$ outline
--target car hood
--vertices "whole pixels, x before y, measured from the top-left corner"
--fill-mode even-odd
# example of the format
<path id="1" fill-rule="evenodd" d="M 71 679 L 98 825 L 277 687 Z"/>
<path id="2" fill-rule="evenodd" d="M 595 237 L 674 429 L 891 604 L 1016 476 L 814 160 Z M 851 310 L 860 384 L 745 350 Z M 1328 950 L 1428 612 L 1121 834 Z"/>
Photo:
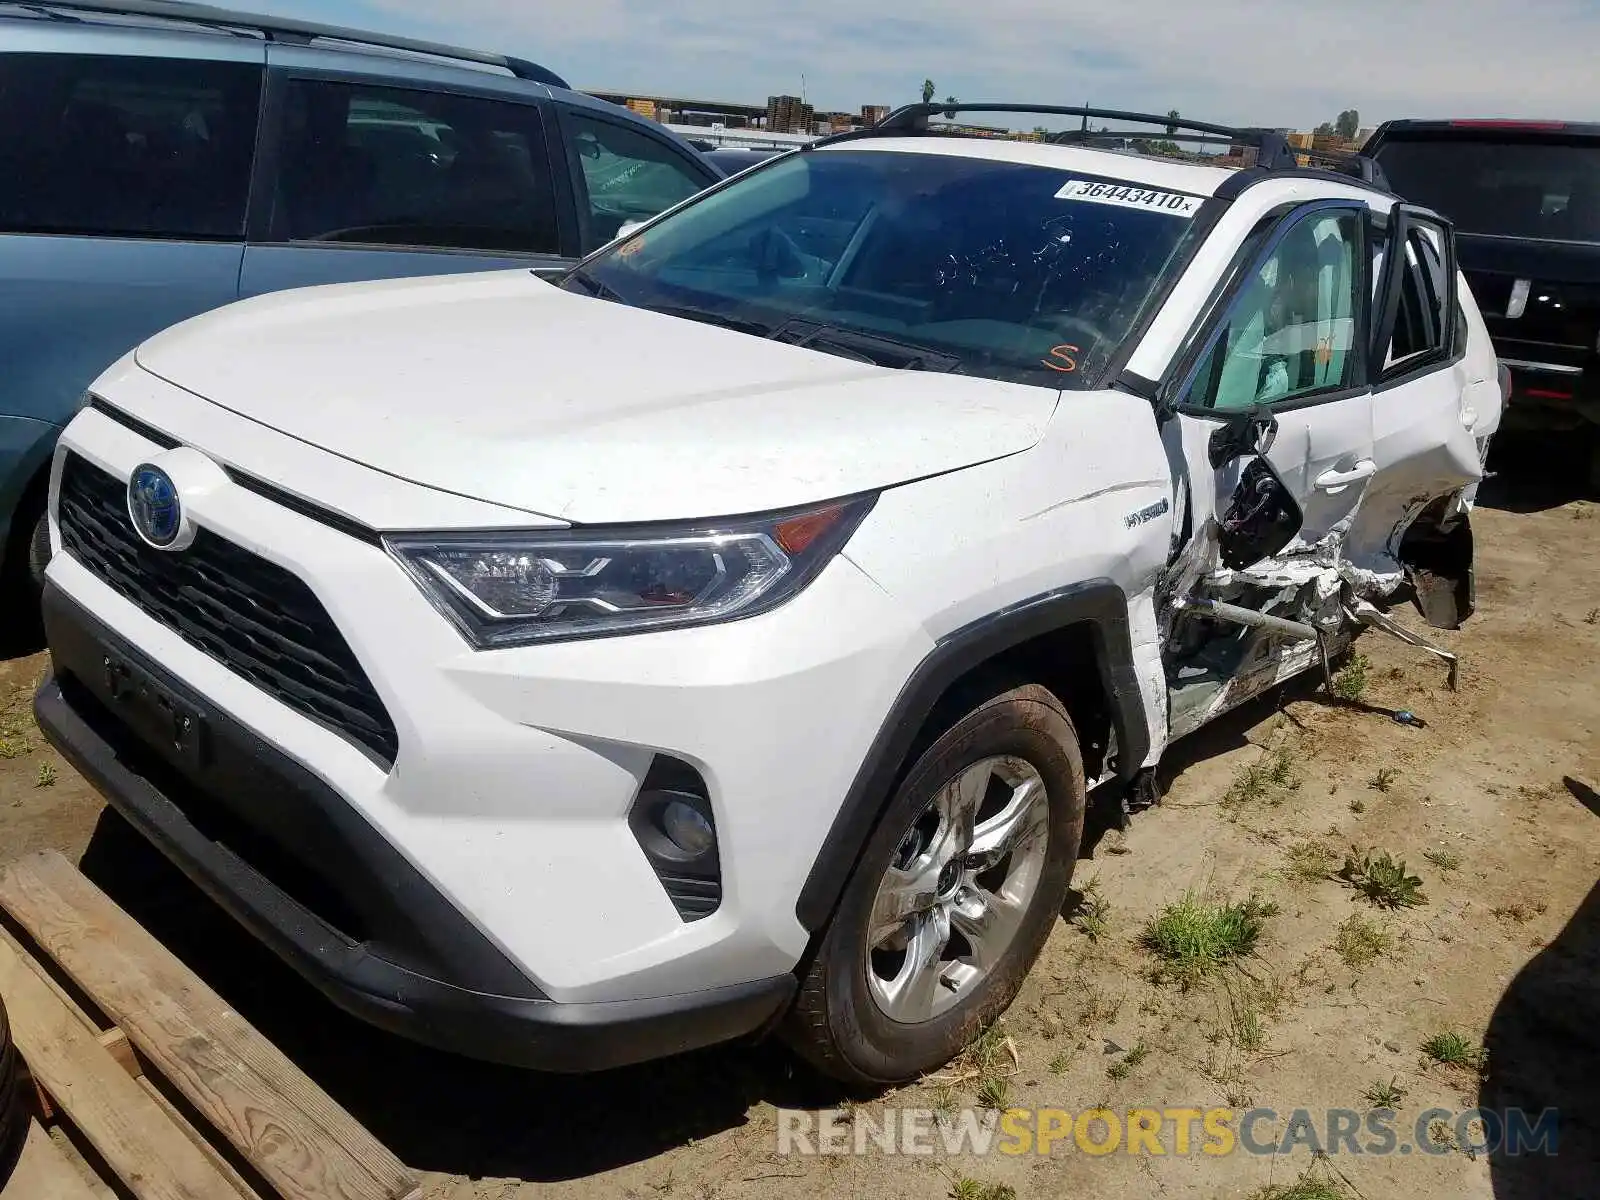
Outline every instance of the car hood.
<path id="1" fill-rule="evenodd" d="M 235 413 L 343 457 L 423 485 L 567 521 L 590 523 L 724 516 L 769 510 L 869 491 L 1016 453 L 1038 442 L 1058 398 L 1056 391 L 984 379 L 886 369 L 713 326 L 562 291 L 525 271 L 315 288 L 251 299 L 193 319 L 147 342 L 136 354 L 141 368 Z"/>

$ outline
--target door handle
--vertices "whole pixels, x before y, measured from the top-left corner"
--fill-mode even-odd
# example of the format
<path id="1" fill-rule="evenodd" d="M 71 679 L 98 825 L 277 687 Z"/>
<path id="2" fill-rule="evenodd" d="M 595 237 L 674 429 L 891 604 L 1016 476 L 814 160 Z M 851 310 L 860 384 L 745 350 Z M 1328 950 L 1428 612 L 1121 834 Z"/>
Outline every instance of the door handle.
<path id="1" fill-rule="evenodd" d="M 1343 471 L 1335 469 L 1326 471 L 1315 478 L 1315 487 L 1319 490 L 1333 492 L 1352 484 L 1370 478 L 1376 471 L 1375 460 L 1365 459 L 1357 462 L 1351 469 Z"/>

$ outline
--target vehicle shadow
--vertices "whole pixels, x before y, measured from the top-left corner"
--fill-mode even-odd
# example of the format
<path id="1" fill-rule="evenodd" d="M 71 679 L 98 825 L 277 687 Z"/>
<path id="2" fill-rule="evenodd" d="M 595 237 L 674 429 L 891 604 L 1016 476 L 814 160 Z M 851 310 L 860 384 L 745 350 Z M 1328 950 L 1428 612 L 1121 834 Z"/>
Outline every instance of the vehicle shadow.
<path id="1" fill-rule="evenodd" d="M 0 662 L 29 656 L 46 649 L 42 620 L 36 608 L 30 612 L 11 599 L 0 599 Z"/>
<path id="2" fill-rule="evenodd" d="M 1594 815 L 1600 818 L 1600 793 L 1588 785 L 1569 776 L 1563 776 L 1563 785 L 1568 789 L 1569 793 Z"/>
<path id="3" fill-rule="evenodd" d="M 1508 1110 L 1521 1110 L 1529 1127 L 1536 1126 L 1541 1113 L 1552 1108 L 1559 1113 L 1554 1153 L 1529 1152 L 1529 1147 L 1503 1144 L 1489 1155 L 1493 1193 L 1497 1200 L 1545 1200 L 1552 1197 L 1594 1196 L 1600 1185 L 1600 883 L 1596 885 L 1562 932 L 1520 971 L 1498 1003 L 1487 1032 L 1488 1065 L 1478 1105 L 1504 1117 Z"/>
<path id="4" fill-rule="evenodd" d="M 744 1125 L 757 1103 L 816 1109 L 836 1106 L 846 1097 L 841 1087 L 815 1075 L 775 1042 L 719 1048 L 651 1064 L 584 1076 L 549 1075 L 481 1063 L 415 1045 L 356 1020 L 336 1008 L 245 932 L 112 811 L 104 812 L 81 862 L 84 872 L 413 1169 L 475 1178 L 494 1177 L 545 1183 L 570 1180 L 639 1162 L 691 1141 Z"/>
<path id="5" fill-rule="evenodd" d="M 1512 513 L 1531 513 L 1594 497 L 1594 490 L 1588 481 L 1590 448 L 1588 438 L 1530 433 L 1496 434 L 1487 465 L 1490 475 L 1479 488 L 1478 504 Z"/>

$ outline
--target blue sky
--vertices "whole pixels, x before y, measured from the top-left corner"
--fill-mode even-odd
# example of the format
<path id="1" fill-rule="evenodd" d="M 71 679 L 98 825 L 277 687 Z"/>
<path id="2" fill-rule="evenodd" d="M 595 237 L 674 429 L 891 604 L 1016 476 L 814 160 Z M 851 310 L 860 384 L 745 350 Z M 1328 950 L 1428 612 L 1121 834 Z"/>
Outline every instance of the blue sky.
<path id="1" fill-rule="evenodd" d="M 245 7 L 495 49 L 539 60 L 580 87 L 758 102 L 772 92 L 800 92 L 821 109 L 856 109 L 864 103 L 900 104 L 917 98 L 923 77 L 934 79 L 940 97 L 1073 103 L 1167 111 L 1232 123 L 1308 126 L 1355 106 L 1367 125 L 1395 116 L 1508 115 L 1600 120 L 1600 88 L 1595 63 L 1600 45 L 1600 2 L 1593 0 L 1230 0 L 925 0 L 898 16 L 872 15 L 875 5 L 857 0 L 675 0 L 256 0 Z"/>

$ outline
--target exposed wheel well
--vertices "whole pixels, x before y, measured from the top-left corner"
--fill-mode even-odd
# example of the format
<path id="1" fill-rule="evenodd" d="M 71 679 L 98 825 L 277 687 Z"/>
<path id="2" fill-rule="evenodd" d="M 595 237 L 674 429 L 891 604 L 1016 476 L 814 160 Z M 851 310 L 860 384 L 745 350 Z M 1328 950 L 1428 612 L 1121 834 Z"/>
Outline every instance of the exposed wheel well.
<path id="1" fill-rule="evenodd" d="M 1413 521 L 1402 537 L 1397 556 L 1406 571 L 1416 606 L 1429 624 L 1438 628 L 1457 629 L 1475 610 L 1474 543 L 1468 514 L 1454 511 L 1454 494 L 1433 501 Z"/>
<path id="2" fill-rule="evenodd" d="M 1033 637 L 993 656 L 951 681 L 935 702 L 897 772 L 896 785 L 927 747 L 988 695 L 1029 682 L 1050 690 L 1066 707 L 1079 738 L 1086 780 L 1101 776 L 1109 753 L 1112 729 L 1112 711 L 1092 624 L 1085 621 Z"/>

